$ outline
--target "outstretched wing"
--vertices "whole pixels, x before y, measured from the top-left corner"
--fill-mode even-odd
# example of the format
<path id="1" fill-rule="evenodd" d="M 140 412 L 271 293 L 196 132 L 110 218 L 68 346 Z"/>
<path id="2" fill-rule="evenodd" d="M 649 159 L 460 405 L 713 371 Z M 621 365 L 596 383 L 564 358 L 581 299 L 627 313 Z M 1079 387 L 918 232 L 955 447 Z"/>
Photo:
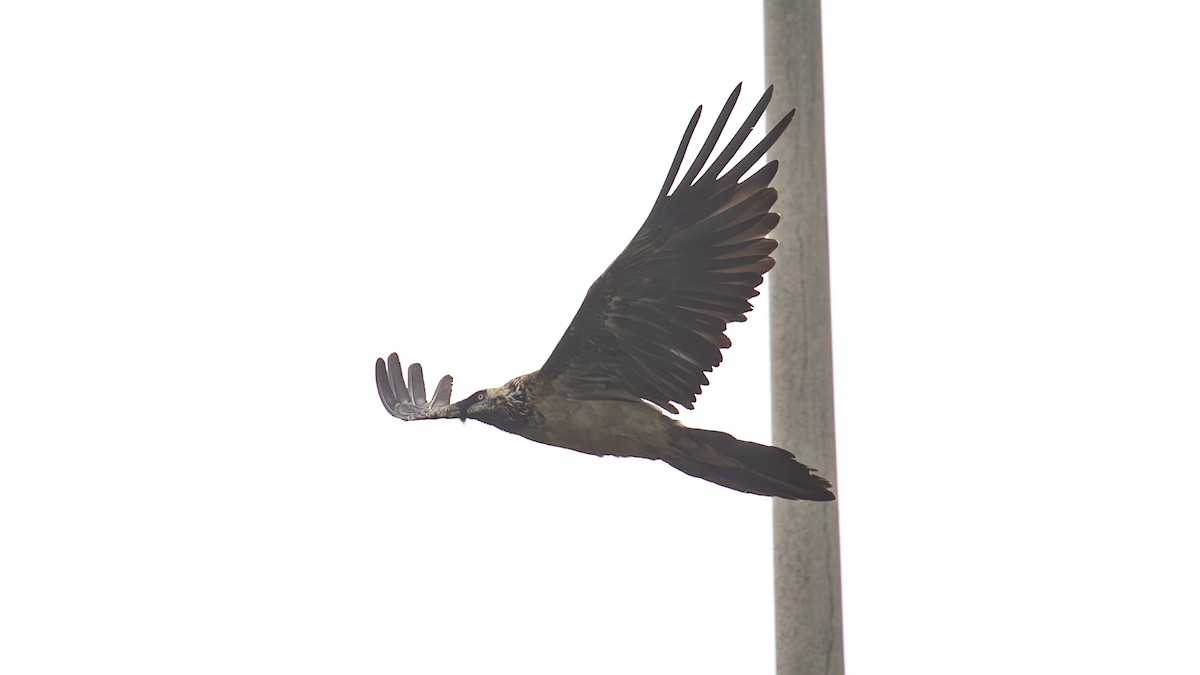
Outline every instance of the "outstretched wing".
<path id="1" fill-rule="evenodd" d="M 383 404 L 390 414 L 402 420 L 438 419 L 446 416 L 441 412 L 450 405 L 451 388 L 453 379 L 450 375 L 444 376 L 437 385 L 431 400 L 427 400 L 422 367 L 417 363 L 410 364 L 407 385 L 403 376 L 401 364 L 396 353 L 391 353 L 386 362 L 381 358 L 377 359 L 375 368 L 378 393 Z"/>
<path id="2" fill-rule="evenodd" d="M 574 398 L 645 399 L 671 412 L 679 412 L 672 402 L 691 409 L 710 372 L 722 361 L 721 350 L 731 344 L 724 332 L 729 321 L 744 321 L 764 275 L 775 263 L 770 255 L 778 243 L 766 237 L 779 221 L 779 214 L 769 212 L 778 195 L 769 185 L 778 168 L 774 160 L 747 178 L 741 179 L 781 136 L 794 116 L 794 109 L 779 122 L 737 164 L 729 165 L 767 108 L 773 89 L 769 88 L 719 155 L 704 171 L 740 93 L 741 84 L 731 94 L 690 167 L 670 194 L 702 109 L 698 108 L 691 118 L 660 193 L 645 223 L 620 255 L 593 284 L 569 327 L 540 372 L 557 387 Z"/>

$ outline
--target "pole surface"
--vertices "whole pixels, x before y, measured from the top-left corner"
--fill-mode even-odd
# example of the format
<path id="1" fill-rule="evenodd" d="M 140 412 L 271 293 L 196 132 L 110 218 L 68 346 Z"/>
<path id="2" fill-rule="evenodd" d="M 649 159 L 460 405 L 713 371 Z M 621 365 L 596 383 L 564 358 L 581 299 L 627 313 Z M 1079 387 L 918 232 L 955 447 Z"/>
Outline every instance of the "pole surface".
<path id="1" fill-rule="evenodd" d="M 773 444 L 794 451 L 802 462 L 816 468 L 837 487 L 834 426 L 820 4 L 819 0 L 764 0 L 767 83 L 776 85 L 775 116 L 794 106 L 798 109 L 796 120 L 772 152 L 782 165 L 775 182 L 781 195 L 777 207 L 783 218 L 774 235 L 780 242 L 770 280 Z M 838 512 L 837 503 L 796 502 L 774 499 L 777 674 L 782 675 L 840 675 L 844 672 Z"/>

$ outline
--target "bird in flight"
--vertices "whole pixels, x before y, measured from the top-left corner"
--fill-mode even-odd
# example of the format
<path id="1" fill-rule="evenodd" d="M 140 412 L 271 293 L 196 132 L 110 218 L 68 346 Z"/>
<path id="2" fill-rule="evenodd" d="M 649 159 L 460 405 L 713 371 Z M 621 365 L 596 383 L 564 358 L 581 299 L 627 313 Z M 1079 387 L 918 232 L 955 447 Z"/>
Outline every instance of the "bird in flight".
<path id="1" fill-rule="evenodd" d="M 705 169 L 740 94 L 740 84 L 730 95 L 693 162 L 676 182 L 687 148 L 700 119 L 701 107 L 691 118 L 651 212 L 628 245 L 592 285 L 567 330 L 541 369 L 451 404 L 451 376 L 444 376 L 427 399 L 421 365 L 411 364 L 406 382 L 397 353 L 376 361 L 376 382 L 381 401 L 390 414 L 402 420 L 474 419 L 537 442 L 594 455 L 630 456 L 661 460 L 687 474 L 742 492 L 798 500 L 833 501 L 830 483 L 784 449 L 740 440 L 723 432 L 689 428 L 662 412 L 678 413 L 677 405 L 690 409 L 731 341 L 723 334 L 729 322 L 745 320 L 764 274 L 773 267 L 776 241 L 768 238 L 781 216 L 770 211 L 779 194 L 769 185 L 779 168 L 776 160 L 745 176 L 782 135 L 796 114 L 793 109 L 735 164 L 730 165 L 766 109 L 773 91 L 769 87 L 731 139 Z"/>

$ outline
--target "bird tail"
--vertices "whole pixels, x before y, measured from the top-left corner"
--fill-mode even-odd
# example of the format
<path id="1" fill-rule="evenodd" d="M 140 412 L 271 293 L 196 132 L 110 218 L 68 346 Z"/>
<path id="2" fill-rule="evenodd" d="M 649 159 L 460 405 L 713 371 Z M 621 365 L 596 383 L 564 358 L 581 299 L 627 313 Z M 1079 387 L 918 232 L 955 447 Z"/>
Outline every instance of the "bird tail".
<path id="1" fill-rule="evenodd" d="M 685 435 L 672 444 L 672 452 L 664 460 L 673 467 L 687 474 L 733 489 L 748 493 L 797 500 L 830 501 L 835 499 L 829 480 L 815 474 L 813 469 L 797 461 L 792 453 L 780 448 L 740 440 L 726 433 L 684 427 Z"/>

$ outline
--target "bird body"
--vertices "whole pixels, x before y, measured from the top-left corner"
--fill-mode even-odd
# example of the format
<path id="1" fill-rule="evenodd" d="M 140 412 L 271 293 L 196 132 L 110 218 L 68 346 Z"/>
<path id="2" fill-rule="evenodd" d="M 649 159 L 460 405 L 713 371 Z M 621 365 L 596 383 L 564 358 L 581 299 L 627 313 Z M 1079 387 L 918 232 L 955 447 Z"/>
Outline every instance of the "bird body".
<path id="1" fill-rule="evenodd" d="M 516 378 L 502 387 L 482 390 L 464 401 L 444 408 L 445 415 L 478 420 L 536 442 L 598 456 L 620 456 L 662 460 L 682 471 L 740 491 L 796 499 L 826 501 L 833 498 L 828 482 L 800 463 L 787 450 L 743 441 L 721 432 L 689 428 L 643 400 L 578 398 L 560 394 L 551 382 L 536 372 Z"/>
<path id="2" fill-rule="evenodd" d="M 677 424 L 640 402 L 597 400 L 575 401 L 562 396 L 549 401 L 543 408 L 548 420 L 557 420 L 558 429 L 548 424 L 519 434 L 535 441 L 599 456 L 609 455 L 661 459 L 664 448 L 656 447 L 665 439 L 669 441 L 674 435 Z M 582 417 L 592 421 L 588 425 L 568 424 Z"/>
<path id="3" fill-rule="evenodd" d="M 784 449 L 740 440 L 721 432 L 688 428 L 662 412 L 678 413 L 677 404 L 690 409 L 730 342 L 724 333 L 728 322 L 745 320 L 764 274 L 773 267 L 776 242 L 767 237 L 780 218 L 770 211 L 778 196 L 770 184 L 779 166 L 774 160 L 745 176 L 785 130 L 795 112 L 789 113 L 735 164 L 729 166 L 770 102 L 770 87 L 721 152 L 706 167 L 740 92 L 740 84 L 728 99 L 692 164 L 675 186 L 700 110 L 693 115 L 650 215 L 621 254 L 593 284 L 570 325 L 541 369 L 451 404 L 449 375 L 442 379 L 428 401 L 420 365 L 412 364 L 406 385 L 397 354 L 376 361 L 376 381 L 381 400 L 392 415 L 406 420 L 450 418 L 474 419 L 537 442 L 595 455 L 617 455 L 661 460 L 686 473 L 740 491 L 790 499 L 833 500 L 830 484 Z"/>

